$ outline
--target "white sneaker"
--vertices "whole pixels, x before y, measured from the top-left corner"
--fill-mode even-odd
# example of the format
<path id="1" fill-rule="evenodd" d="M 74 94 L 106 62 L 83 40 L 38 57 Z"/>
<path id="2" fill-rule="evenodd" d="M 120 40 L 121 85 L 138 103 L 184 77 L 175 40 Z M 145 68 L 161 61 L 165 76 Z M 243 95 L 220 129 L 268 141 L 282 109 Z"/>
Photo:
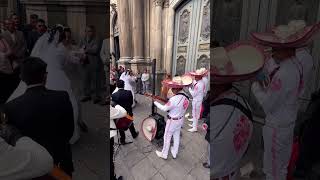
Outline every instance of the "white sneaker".
<path id="1" fill-rule="evenodd" d="M 156 150 L 156 155 L 161 158 L 166 160 L 168 158 L 165 158 L 162 154 L 162 152 Z"/>
<path id="2" fill-rule="evenodd" d="M 173 153 L 172 149 L 173 149 L 172 145 L 170 149 L 173 159 L 177 159 L 176 158 L 177 155 Z"/>
<path id="3" fill-rule="evenodd" d="M 191 126 L 193 129 L 193 125 L 192 124 L 188 124 L 190 128 Z"/>
<path id="4" fill-rule="evenodd" d="M 192 128 L 187 131 L 191 132 L 197 132 L 197 128 Z"/>
<path id="5" fill-rule="evenodd" d="M 193 118 L 189 118 L 188 121 L 193 122 Z"/>
<path id="6" fill-rule="evenodd" d="M 187 118 L 191 115 L 188 113 L 186 115 L 185 113 L 185 118 Z"/>

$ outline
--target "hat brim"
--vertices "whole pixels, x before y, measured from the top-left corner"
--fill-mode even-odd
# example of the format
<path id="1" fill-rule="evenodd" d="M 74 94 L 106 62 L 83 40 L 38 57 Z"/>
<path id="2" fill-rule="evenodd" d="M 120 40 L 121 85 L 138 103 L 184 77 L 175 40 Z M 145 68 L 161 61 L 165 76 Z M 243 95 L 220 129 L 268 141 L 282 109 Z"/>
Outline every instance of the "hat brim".
<path id="1" fill-rule="evenodd" d="M 141 130 L 144 136 L 147 140 L 151 142 L 155 137 L 157 130 L 157 124 L 155 120 L 151 117 L 147 117 L 149 118 L 144 119 L 141 124 Z M 153 132 L 150 132 L 145 128 L 149 126 L 151 126 L 155 129 L 154 130 Z"/>
<path id="2" fill-rule="evenodd" d="M 298 48 L 303 47 L 310 43 L 312 41 L 312 37 L 320 31 L 320 23 L 317 24 L 305 27 L 303 30 L 297 33 L 292 35 L 285 39 L 281 39 L 275 35 L 272 31 L 267 33 L 261 33 L 255 32 L 251 33 L 251 37 L 253 41 L 262 45 L 277 48 Z"/>
<path id="3" fill-rule="evenodd" d="M 203 73 L 199 74 L 195 72 L 189 72 L 188 75 L 196 77 L 202 77 L 207 75 L 208 74 L 208 70 L 205 70 Z"/>
<path id="4" fill-rule="evenodd" d="M 257 45 L 250 42 L 238 42 L 226 47 L 227 53 L 232 63 L 235 71 L 230 74 L 221 74 L 214 65 L 211 68 L 212 83 L 217 84 L 223 84 L 236 82 L 240 81 L 244 81 L 252 78 L 262 69 L 265 63 L 265 59 L 266 57 L 261 47 Z"/>
<path id="5" fill-rule="evenodd" d="M 183 88 L 192 84 L 193 80 L 191 79 L 193 78 L 189 76 L 191 75 L 185 75 L 181 77 L 182 79 L 182 84 L 174 82 L 175 81 L 169 80 L 164 80 L 162 81 L 162 85 L 170 88 Z"/>

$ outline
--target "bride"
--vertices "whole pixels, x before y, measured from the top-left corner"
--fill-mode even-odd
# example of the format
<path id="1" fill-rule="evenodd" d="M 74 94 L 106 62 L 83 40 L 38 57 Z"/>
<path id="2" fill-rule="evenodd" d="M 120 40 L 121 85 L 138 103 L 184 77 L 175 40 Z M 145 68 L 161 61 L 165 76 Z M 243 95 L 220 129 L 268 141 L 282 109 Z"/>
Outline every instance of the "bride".
<path id="1" fill-rule="evenodd" d="M 78 125 L 79 115 L 79 109 L 78 105 L 77 100 L 72 90 L 71 83 L 64 70 L 64 65 L 68 62 L 76 63 L 80 63 L 82 57 L 79 57 L 79 52 L 77 57 L 74 53 L 70 53 L 64 45 L 66 40 L 64 29 L 61 25 L 58 25 L 50 31 L 46 33 L 39 38 L 32 51 L 31 56 L 40 58 L 47 63 L 47 70 L 48 74 L 47 76 L 46 89 L 64 91 L 68 92 L 69 96 L 71 102 L 73 107 L 74 121 L 74 131 L 73 136 L 70 141 L 71 144 L 74 144 L 80 137 L 80 130 Z M 25 83 L 22 80 L 19 85 L 16 89 L 11 96 L 8 101 L 10 101 L 22 95 L 26 91 L 27 87 Z"/>

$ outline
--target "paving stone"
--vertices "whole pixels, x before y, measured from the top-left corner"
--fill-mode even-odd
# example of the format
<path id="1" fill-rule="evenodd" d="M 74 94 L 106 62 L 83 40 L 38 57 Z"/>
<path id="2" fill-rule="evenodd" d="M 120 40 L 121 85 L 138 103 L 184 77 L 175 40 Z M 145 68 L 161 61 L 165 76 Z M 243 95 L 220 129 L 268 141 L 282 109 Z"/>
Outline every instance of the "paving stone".
<path id="1" fill-rule="evenodd" d="M 165 180 L 161 173 L 156 173 L 158 174 L 154 174 L 156 175 L 152 177 L 151 180 Z"/>
<path id="2" fill-rule="evenodd" d="M 195 168 L 191 170 L 190 175 L 192 175 L 192 176 L 197 178 L 197 180 L 209 180 L 210 178 L 210 170 L 203 167 L 202 164 L 203 163 L 198 163 L 198 164 Z"/>
<path id="3" fill-rule="evenodd" d="M 155 175 L 157 171 L 153 166 L 149 159 L 148 158 L 144 158 L 144 159 L 136 164 L 131 170 L 132 173 L 134 178 L 137 180 L 149 180 Z"/>
<path id="4" fill-rule="evenodd" d="M 127 167 L 131 168 L 138 163 L 143 159 L 145 158 L 145 155 L 144 155 L 139 151 L 136 149 L 134 150 L 129 152 L 127 156 L 125 158 L 125 163 Z"/>
<path id="5" fill-rule="evenodd" d="M 159 170 L 163 167 L 162 166 L 166 164 L 166 161 L 168 161 L 168 160 L 164 160 L 160 158 L 156 155 L 155 151 L 154 151 L 148 155 L 147 158 L 149 159 L 153 166 L 154 167 L 158 170 Z"/>

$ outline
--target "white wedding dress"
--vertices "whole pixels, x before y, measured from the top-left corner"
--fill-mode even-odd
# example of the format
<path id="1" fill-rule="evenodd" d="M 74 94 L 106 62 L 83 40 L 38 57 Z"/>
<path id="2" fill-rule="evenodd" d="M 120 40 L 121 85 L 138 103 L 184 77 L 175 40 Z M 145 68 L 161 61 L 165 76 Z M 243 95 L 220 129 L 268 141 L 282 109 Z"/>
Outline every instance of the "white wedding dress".
<path id="1" fill-rule="evenodd" d="M 49 34 L 46 33 L 38 40 L 31 54 L 31 56 L 40 58 L 47 63 L 47 70 L 48 74 L 47 77 L 46 88 L 52 90 L 64 91 L 68 92 L 73 108 L 74 120 L 74 131 L 73 136 L 70 141 L 71 144 L 74 144 L 80 137 L 80 130 L 78 126 L 79 114 L 79 109 L 78 105 L 77 100 L 72 90 L 71 83 L 68 77 L 63 69 L 66 62 L 79 62 L 79 58 L 73 56 L 68 52 L 66 47 L 61 43 L 57 43 L 57 37 L 59 37 L 58 32 L 55 36 L 55 40 L 51 43 L 48 43 Z M 20 96 L 26 92 L 27 86 L 22 80 L 19 85 L 8 100 L 8 102 Z"/>

